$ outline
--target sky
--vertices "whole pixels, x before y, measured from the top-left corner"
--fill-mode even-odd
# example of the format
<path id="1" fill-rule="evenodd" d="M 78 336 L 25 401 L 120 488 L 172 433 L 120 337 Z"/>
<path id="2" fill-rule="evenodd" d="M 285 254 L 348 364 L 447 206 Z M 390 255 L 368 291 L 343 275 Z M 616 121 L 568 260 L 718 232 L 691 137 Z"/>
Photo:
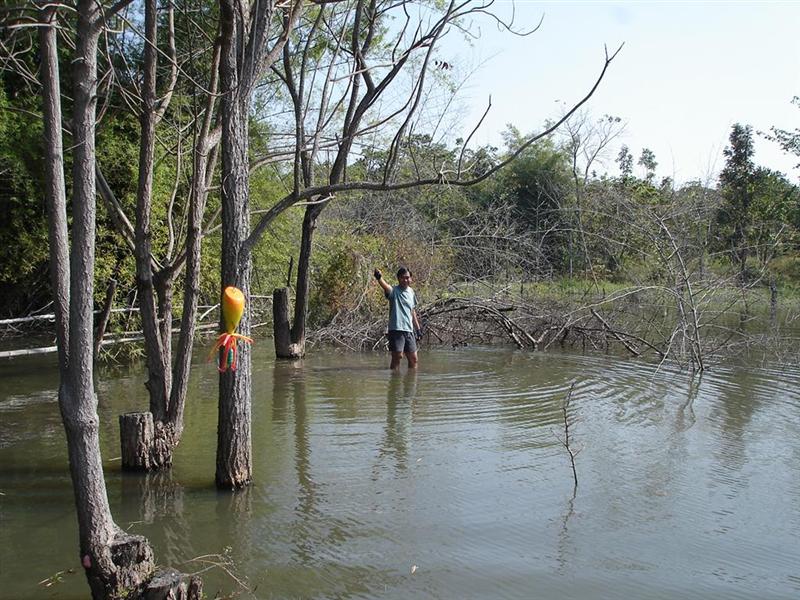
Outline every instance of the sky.
<path id="1" fill-rule="evenodd" d="M 614 159 L 621 143 L 627 144 L 636 160 L 644 146 L 655 152 L 658 177 L 670 176 L 678 183 L 699 179 L 711 183 L 724 165 L 723 153 L 733 123 L 750 124 L 755 131 L 768 131 L 772 125 L 791 130 L 800 126 L 800 107 L 791 103 L 793 96 L 800 96 L 800 0 L 779 2 L 537 2 L 515 1 L 515 27 L 531 29 L 545 16 L 538 31 L 526 37 L 513 36 L 490 25 L 482 27 L 472 46 L 450 39 L 445 53 L 457 73 L 472 73 L 461 91 L 463 135 L 467 135 L 480 118 L 491 94 L 492 108 L 473 141 L 502 145 L 501 133 L 509 122 L 526 135 L 539 130 L 542 123 L 585 95 L 602 69 L 605 44 L 611 51 L 625 43 L 587 108 L 593 117 L 609 114 L 621 117 L 626 131 L 608 155 L 600 172 L 618 173 Z M 754 134 L 756 164 L 781 171 L 795 182 L 800 180 L 799 158 L 783 153 L 776 144 Z M 498 0 L 494 7 L 499 14 L 511 15 L 511 0 Z"/>

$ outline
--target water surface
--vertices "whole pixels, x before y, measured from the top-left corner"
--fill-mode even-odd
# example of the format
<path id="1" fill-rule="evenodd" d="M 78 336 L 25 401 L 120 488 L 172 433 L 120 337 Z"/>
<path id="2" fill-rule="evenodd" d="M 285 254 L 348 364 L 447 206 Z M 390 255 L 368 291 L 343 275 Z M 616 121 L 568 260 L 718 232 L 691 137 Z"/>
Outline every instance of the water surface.
<path id="1" fill-rule="evenodd" d="M 147 407 L 141 368 L 99 371 L 97 381 L 108 492 L 116 523 L 150 539 L 159 562 L 203 573 L 206 593 L 251 598 L 615 598 L 800 598 L 800 373 L 780 369 L 720 367 L 700 377 L 627 359 L 489 348 L 424 351 L 420 372 L 392 374 L 385 369 L 388 356 L 316 351 L 299 365 L 273 362 L 269 341 L 261 341 L 254 360 L 253 428 L 254 484 L 241 494 L 219 493 L 213 487 L 216 433 L 216 370 L 199 358 L 193 374 L 184 437 L 171 472 L 148 477 L 119 472 L 117 414 Z M 85 598 L 89 591 L 77 561 L 77 529 L 62 426 L 56 400 L 57 372 L 50 356 L 0 362 L 0 598 Z M 568 417 L 579 482 L 576 490 L 563 440 L 563 400 L 572 381 L 575 385 Z M 72 568 L 49 588 L 38 582 Z M 213 565 L 226 559 L 230 573 Z"/>

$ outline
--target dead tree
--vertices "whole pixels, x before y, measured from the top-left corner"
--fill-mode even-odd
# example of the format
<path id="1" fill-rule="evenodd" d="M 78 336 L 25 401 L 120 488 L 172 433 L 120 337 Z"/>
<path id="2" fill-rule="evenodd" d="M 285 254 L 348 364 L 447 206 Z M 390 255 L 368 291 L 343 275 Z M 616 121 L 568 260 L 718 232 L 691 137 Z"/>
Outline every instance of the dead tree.
<path id="1" fill-rule="evenodd" d="M 184 49 L 176 48 L 175 13 L 181 2 L 168 2 L 165 7 L 166 33 L 158 36 L 156 8 L 145 2 L 145 29 L 140 31 L 125 15 L 133 3 L 124 1 L 113 4 L 117 21 L 115 30 L 103 36 L 107 46 L 97 57 L 106 73 L 97 93 L 102 105 L 99 115 L 104 113 L 113 92 L 138 114 L 142 129 L 136 212 L 135 217 L 128 215 L 99 165 L 95 165 L 96 189 L 119 235 L 136 258 L 137 297 L 141 304 L 141 316 L 148 376 L 149 412 L 121 416 L 122 464 L 124 469 L 147 470 L 170 466 L 174 448 L 180 442 L 196 324 L 200 279 L 201 241 L 208 226 L 204 219 L 205 207 L 217 158 L 220 129 L 215 123 L 216 117 L 219 46 L 210 35 L 204 47 Z M 154 161 L 165 156 L 175 155 L 177 178 L 167 205 L 165 223 L 153 224 L 151 214 L 154 203 L 152 182 Z M 131 72 L 124 78 L 113 73 L 119 64 L 126 64 L 109 41 L 116 33 L 141 36 L 143 52 L 141 87 L 138 74 Z M 167 126 L 170 102 L 177 88 L 183 85 L 193 99 L 192 119 L 188 124 L 179 117 Z M 177 279 L 183 271 L 183 305 L 177 351 L 173 353 L 173 298 Z M 207 84 L 186 71 L 203 58 L 208 58 Z M 153 249 L 154 227 L 166 230 L 168 239 L 165 250 L 158 255 Z M 187 200 L 178 199 L 184 163 L 191 163 L 192 174 L 189 178 Z M 159 156 L 154 150 L 165 142 L 159 139 L 159 132 L 171 131 L 176 141 Z M 156 74 L 159 67 L 159 55 L 165 65 L 161 89 L 156 93 Z M 72 24 L 64 20 L 62 29 L 67 37 L 74 36 Z M 193 18 L 192 26 L 205 38 L 204 25 Z M 141 438 L 142 423 L 148 423 L 152 434 Z M 64 121 L 61 128 L 71 135 L 72 125 Z M 125 79 L 127 86 L 110 87 Z M 198 106 L 198 97 L 203 97 L 204 106 Z M 186 143 L 187 131 L 192 143 Z"/>
<path id="2" fill-rule="evenodd" d="M 95 242 L 95 140 L 98 42 L 107 22 L 127 1 L 108 7 L 89 0 L 81 0 L 77 6 L 77 36 L 72 64 L 73 102 L 72 125 L 73 184 L 71 237 L 68 231 L 64 174 L 56 21 L 56 6 L 44 4 L 40 7 L 39 25 L 42 54 L 41 76 L 45 119 L 45 178 L 50 227 L 51 266 L 60 370 L 59 403 L 66 432 L 69 460 L 79 525 L 80 557 L 94 599 L 140 597 L 155 568 L 152 549 L 144 537 L 126 534 L 113 521 L 106 492 L 99 441 L 99 426 L 93 378 L 93 278 Z M 187 589 L 187 584 L 176 577 L 173 593 Z M 194 597 L 199 597 L 200 586 L 196 584 Z"/>
<path id="3" fill-rule="evenodd" d="M 587 94 L 563 118 L 527 140 L 505 160 L 479 176 L 471 177 L 463 159 L 468 138 L 455 164 L 436 164 L 429 177 L 418 171 L 411 180 L 395 181 L 396 160 L 413 127 L 411 123 L 421 108 L 437 42 L 452 27 L 469 18 L 486 14 L 491 3 L 468 0 L 441 8 L 427 6 L 415 24 L 403 4 L 374 0 L 357 0 L 354 5 L 332 2 L 314 7 L 323 15 L 310 26 L 319 34 L 301 38 L 302 56 L 291 55 L 287 69 L 285 45 L 306 5 L 298 1 L 280 4 L 224 0 L 221 5 L 222 59 L 220 64 L 222 100 L 222 285 L 236 285 L 249 297 L 252 251 L 271 221 L 289 207 L 304 201 L 305 209 L 291 340 L 299 357 L 304 351 L 313 233 L 325 204 L 337 194 L 353 190 L 388 191 L 430 185 L 473 186 L 507 165 L 535 141 L 550 134 L 594 93 L 616 54 L 606 55 L 600 75 Z M 251 232 L 249 221 L 248 113 L 255 84 L 284 54 L 284 70 L 280 73 L 292 98 L 294 142 L 293 189 L 264 213 Z M 221 373 L 216 486 L 229 489 L 248 485 L 251 476 L 250 397 L 250 351 L 244 347 L 237 371 Z M 366 180 L 347 181 L 347 166 L 356 150 L 356 141 L 385 126 L 392 128 L 384 169 L 378 177 Z M 404 22 L 396 39 L 378 45 L 378 31 L 389 10 L 400 13 Z M 334 139 L 333 158 L 324 168 L 326 182 L 315 185 L 313 171 L 320 168 L 320 149 Z M 389 98 L 393 83 L 411 72 L 411 85 L 382 111 L 380 101 Z M 310 69 L 306 57 L 318 50 L 308 39 L 325 45 L 326 68 Z M 327 73 L 316 92 L 303 95 L 302 79 L 312 72 Z M 337 10 L 344 11 L 331 33 L 327 16 Z M 335 65 L 343 65 L 345 72 L 341 79 L 332 74 Z M 241 332 L 247 335 L 250 325 L 247 313 L 241 324 Z M 343 82 L 335 96 L 331 85 L 336 79 Z M 305 118 L 316 125 L 306 133 Z M 308 112 L 313 100 L 316 112 Z M 277 32 L 269 43 L 271 29 Z M 382 51 L 372 58 L 373 49 Z"/>
<path id="4" fill-rule="evenodd" d="M 296 45 L 284 47 L 284 61 L 272 69 L 284 84 L 291 102 L 291 133 L 295 149 L 292 191 L 262 216 L 244 246 L 253 247 L 271 221 L 291 205 L 305 204 L 292 324 L 276 320 L 275 340 L 290 340 L 275 351 L 279 357 L 298 358 L 304 354 L 314 230 L 325 205 L 338 194 L 356 190 L 387 192 L 429 185 L 469 186 L 481 182 L 513 161 L 536 141 L 554 132 L 592 95 L 616 54 L 606 55 L 601 74 L 586 96 L 546 129 L 526 139 L 506 159 L 475 177 L 464 160 L 470 136 L 466 139 L 456 159 L 415 166 L 410 176 L 399 176 L 397 167 L 400 157 L 407 152 L 418 121 L 424 111 L 433 71 L 439 68 L 436 57 L 442 37 L 478 17 L 488 17 L 512 32 L 512 25 L 489 13 L 491 2 L 472 1 L 452 2 L 439 8 L 427 6 L 415 23 L 403 2 L 359 0 L 352 6 L 333 3 L 316 8 L 318 12 L 305 24 L 307 33 L 299 37 Z M 365 144 L 377 144 L 386 155 L 381 169 L 362 180 L 348 180 L 347 167 Z M 392 39 L 382 40 L 376 33 L 394 12 L 403 25 Z M 321 46 L 325 51 L 321 59 L 317 58 Z M 322 161 L 322 153 L 333 156 Z"/>
<path id="5" fill-rule="evenodd" d="M 575 459 L 581 449 L 574 449 L 570 441 L 570 423 L 569 414 L 570 404 L 575 385 L 573 381 L 562 404 L 562 414 L 564 426 L 564 435 L 561 437 L 554 433 L 555 436 L 567 451 L 570 461 L 574 484 L 573 493 L 577 492 L 578 480 Z"/>
<path id="6" fill-rule="evenodd" d="M 137 287 L 144 340 L 150 411 L 120 415 L 120 431 L 123 469 L 148 470 L 171 466 L 174 449 L 182 438 L 184 413 L 196 326 L 200 273 L 201 246 L 204 228 L 204 216 L 220 133 L 214 126 L 220 44 L 210 44 L 200 51 L 210 53 L 209 81 L 203 88 L 206 99 L 201 111 L 196 108 L 189 128 L 193 131 L 189 154 L 192 166 L 187 202 L 181 206 L 174 201 L 178 189 L 173 190 L 167 212 L 168 245 L 163 256 L 155 257 L 151 217 L 153 206 L 153 177 L 158 124 L 164 119 L 177 85 L 182 82 L 196 89 L 200 84 L 178 67 L 173 4 L 167 6 L 166 52 L 159 47 L 157 6 L 148 0 L 145 4 L 144 48 L 143 72 L 139 113 L 141 135 L 135 227 L 130 227 L 130 221 L 99 171 L 100 193 L 120 233 L 136 256 Z M 184 268 L 183 306 L 177 352 L 173 354 L 172 335 L 174 281 Z M 168 67 L 167 84 L 158 99 L 156 79 L 160 55 L 165 56 Z M 179 142 L 176 149 L 177 173 L 181 174 L 182 150 Z M 189 66 L 197 57 L 190 52 L 183 62 Z M 182 215 L 183 222 L 174 223 L 176 212 Z M 123 91 L 123 96 L 133 95 L 133 91 Z M 175 229 L 186 234 L 176 236 Z M 173 128 L 180 132 L 180 123 Z"/>
<path id="7" fill-rule="evenodd" d="M 249 114 L 253 91 L 261 75 L 280 57 L 283 47 L 305 6 L 301 0 L 278 4 L 270 0 L 251 3 L 241 0 L 222 0 L 220 4 L 222 49 L 220 68 L 222 99 L 221 112 L 222 134 L 222 257 L 221 274 L 222 286 L 237 286 L 247 298 L 250 294 L 251 247 L 246 243 L 250 233 L 249 214 L 249 157 L 248 152 Z M 215 484 L 221 489 L 235 489 L 249 484 L 252 476 L 251 425 L 251 361 L 249 348 L 245 345 L 239 355 L 238 368 L 220 374 L 219 389 L 219 417 Z M 249 334 L 250 320 L 247 310 L 240 324 L 241 334 Z"/>
<path id="8" fill-rule="evenodd" d="M 213 46 L 207 104 L 203 116 L 194 119 L 195 134 L 191 154 L 193 164 L 184 237 L 176 252 L 173 237 L 172 209 L 167 212 L 171 239 L 166 255 L 160 260 L 156 259 L 152 247 L 151 217 L 153 198 L 152 183 L 157 124 L 164 116 L 177 79 L 172 5 L 168 15 L 169 30 L 167 34 L 171 72 L 168 88 L 160 101 L 156 100 L 156 75 L 159 55 L 157 28 L 156 5 L 145 4 L 144 54 L 140 117 L 141 131 L 139 173 L 134 240 L 137 271 L 137 284 L 148 374 L 147 386 L 150 398 L 150 411 L 120 416 L 123 468 L 147 470 L 171 465 L 174 447 L 179 443 L 183 428 L 183 418 L 196 322 L 199 287 L 199 275 L 203 219 L 209 184 L 208 178 L 215 161 L 214 148 L 219 137 L 212 129 L 216 93 L 219 46 Z M 174 280 L 185 265 L 183 307 L 178 350 L 173 362 L 172 342 L 173 296 Z"/>

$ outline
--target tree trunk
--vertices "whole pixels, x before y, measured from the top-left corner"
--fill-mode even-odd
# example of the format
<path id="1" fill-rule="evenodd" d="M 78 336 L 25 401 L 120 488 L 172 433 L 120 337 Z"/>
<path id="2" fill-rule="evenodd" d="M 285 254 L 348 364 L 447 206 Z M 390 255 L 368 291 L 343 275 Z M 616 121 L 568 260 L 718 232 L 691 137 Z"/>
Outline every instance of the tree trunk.
<path id="1" fill-rule="evenodd" d="M 166 423 L 168 419 L 172 385 L 172 328 L 174 271 L 170 269 L 164 269 L 158 273 L 154 279 L 157 302 L 157 323 L 161 352 L 160 361 L 163 372 L 162 376 L 164 381 L 165 394 L 162 405 L 158 405 L 157 420 Z M 151 411 L 153 410 L 151 397 Z"/>
<path id="2" fill-rule="evenodd" d="M 155 148 L 155 96 L 157 56 L 155 47 L 157 32 L 157 24 L 155 0 L 148 0 L 145 4 L 145 23 L 144 68 L 140 121 L 141 133 L 135 231 L 135 247 L 137 284 L 148 375 L 146 384 L 150 397 L 150 409 L 155 420 L 162 421 L 166 416 L 166 407 L 170 392 L 167 372 L 170 366 L 166 361 L 162 330 L 159 326 L 154 275 L 152 265 L 151 230 L 150 232 L 152 199 L 153 163 Z"/>
<path id="3" fill-rule="evenodd" d="M 93 314 L 95 227 L 96 204 L 95 193 L 95 115 L 97 95 L 97 55 L 101 18 L 99 6 L 91 0 L 81 0 L 78 6 L 78 34 L 76 42 L 76 59 L 72 61 L 74 89 L 73 110 L 73 164 L 72 241 L 70 256 L 69 357 L 67 380 L 62 383 L 59 396 L 61 410 L 66 432 L 69 459 L 78 516 L 81 558 L 94 598 L 99 599 L 119 596 L 138 586 L 154 570 L 152 552 L 144 538 L 133 540 L 123 536 L 113 522 L 108 502 L 101 460 L 97 400 L 93 387 Z"/>
<path id="4" fill-rule="evenodd" d="M 305 352 L 306 326 L 306 319 L 308 311 L 310 284 L 310 263 L 312 252 L 313 235 L 316 228 L 316 221 L 325 204 L 315 204 L 307 206 L 302 226 L 302 232 L 301 245 L 297 268 L 297 290 L 294 309 L 294 317 L 291 332 L 291 341 L 297 358 L 302 358 Z"/>
<path id="5" fill-rule="evenodd" d="M 770 322 L 773 327 L 777 324 L 778 304 L 778 289 L 775 276 L 774 275 L 769 278 L 770 298 Z"/>
<path id="6" fill-rule="evenodd" d="M 42 25 L 39 29 L 41 52 L 41 75 L 43 92 L 44 148 L 45 158 L 44 165 L 45 195 L 49 220 L 50 274 L 53 297 L 61 379 L 65 381 L 68 358 L 69 325 L 68 321 L 70 276 L 69 269 L 69 248 L 66 209 L 66 192 L 61 121 L 62 115 L 57 44 L 57 33 L 53 26 L 56 15 L 55 4 L 45 4 L 41 12 Z"/>
<path id="7" fill-rule="evenodd" d="M 287 359 L 296 360 L 302 358 L 297 345 L 292 343 L 289 316 L 290 309 L 289 288 L 281 288 L 273 290 L 273 329 L 276 357 L 280 359 Z"/>
<path id="8" fill-rule="evenodd" d="M 122 467 L 126 470 L 143 471 L 171 466 L 174 445 L 170 424 L 162 421 L 154 421 L 153 414 L 149 412 L 126 413 L 119 416 Z"/>
<path id="9" fill-rule="evenodd" d="M 120 430 L 121 452 L 122 468 L 129 470 L 149 470 L 151 466 L 150 452 L 154 436 L 153 415 L 149 411 L 139 413 L 129 413 L 119 416 Z"/>
<path id="10" fill-rule="evenodd" d="M 200 600 L 202 596 L 202 582 L 197 576 L 188 576 L 171 569 L 164 569 L 151 579 L 147 585 L 142 595 L 142 600 Z"/>
<path id="11" fill-rule="evenodd" d="M 154 570 L 153 553 L 145 537 L 124 534 L 113 522 L 106 493 L 99 439 L 99 423 L 93 379 L 93 300 L 96 192 L 95 116 L 97 87 L 97 54 L 99 37 L 108 14 L 102 15 L 99 5 L 91 0 L 81 0 L 77 6 L 78 24 L 73 71 L 73 221 L 71 254 L 69 248 L 63 168 L 58 57 L 54 4 L 42 8 L 41 44 L 43 97 L 45 114 L 45 143 L 47 160 L 45 165 L 46 195 L 50 220 L 50 255 L 59 352 L 60 381 L 58 399 L 66 435 L 69 463 L 79 527 L 80 558 L 94 599 L 140 598 L 143 586 Z"/>
<path id="12" fill-rule="evenodd" d="M 250 228 L 249 191 L 248 120 L 253 90 L 262 74 L 277 60 L 306 3 L 299 0 L 278 5 L 268 2 L 244 3 L 233 0 L 220 0 L 221 57 L 220 62 L 222 142 L 222 287 L 237 286 L 247 299 L 250 295 L 251 255 L 247 243 Z M 252 475 L 251 428 L 251 354 L 248 344 L 240 344 L 237 369 L 220 373 L 219 388 L 220 392 L 216 484 L 224 490 L 249 485 Z M 274 20 L 274 9 L 281 12 L 282 30 L 276 37 L 270 26 Z M 248 335 L 250 327 L 249 306 L 240 321 L 240 333 Z"/>
<path id="13" fill-rule="evenodd" d="M 227 2 L 221 2 L 222 51 L 220 70 L 223 95 L 221 106 L 222 136 L 222 238 L 221 287 L 237 286 L 247 299 L 250 294 L 250 255 L 242 252 L 242 243 L 249 235 L 249 194 L 248 113 L 250 94 L 241 87 L 238 59 L 244 44 L 244 23 L 236 8 Z M 220 373 L 219 386 L 218 434 L 215 482 L 220 489 L 234 489 L 249 485 L 252 476 L 251 427 L 251 363 L 250 350 L 248 344 L 240 344 L 237 369 Z M 239 326 L 240 333 L 248 336 L 250 324 L 248 305 Z"/>
<path id="14" fill-rule="evenodd" d="M 145 2 L 145 22 L 144 69 L 140 120 L 141 132 L 135 232 L 135 249 L 137 276 L 137 285 L 144 338 L 148 379 L 146 383 L 150 398 L 150 413 L 138 413 L 138 420 L 120 416 L 120 431 L 123 469 L 141 470 L 158 469 L 172 465 L 172 451 L 177 442 L 175 432 L 179 429 L 168 417 L 177 411 L 169 409 L 172 400 L 171 341 L 173 282 L 175 270 L 168 265 L 154 274 L 153 269 L 151 234 L 151 220 L 156 121 L 157 9 L 155 0 Z M 145 420 L 145 414 L 150 414 L 149 420 Z"/>
<path id="15" fill-rule="evenodd" d="M 167 417 L 174 428 L 174 444 L 179 443 L 183 430 L 183 419 L 191 362 L 200 287 L 200 276 L 202 237 L 202 222 L 208 194 L 207 179 L 209 172 L 213 173 L 214 160 L 210 156 L 212 149 L 210 134 L 215 102 L 213 95 L 217 89 L 217 79 L 219 59 L 219 44 L 216 43 L 212 65 L 212 78 L 210 89 L 212 93 L 194 150 L 193 161 L 193 172 L 186 242 L 186 268 L 184 282 L 183 306 L 180 331 L 177 344 L 177 350 L 173 372 L 171 394 Z"/>

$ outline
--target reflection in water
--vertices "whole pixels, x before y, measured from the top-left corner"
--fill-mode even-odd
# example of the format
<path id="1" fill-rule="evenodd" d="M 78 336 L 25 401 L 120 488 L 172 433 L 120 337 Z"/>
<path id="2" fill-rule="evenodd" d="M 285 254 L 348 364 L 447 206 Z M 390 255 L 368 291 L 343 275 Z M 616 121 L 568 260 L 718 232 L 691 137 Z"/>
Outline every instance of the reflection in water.
<path id="1" fill-rule="evenodd" d="M 684 432 L 691 428 L 696 422 L 696 417 L 694 411 L 694 403 L 699 393 L 703 378 L 703 372 L 693 372 L 688 383 L 688 390 L 686 396 L 686 402 L 680 406 L 677 412 L 675 424 L 676 433 Z"/>
<path id="2" fill-rule="evenodd" d="M 294 465 L 298 490 L 295 511 L 297 518 L 294 528 L 294 536 L 293 553 L 301 564 L 308 564 L 312 562 L 314 554 L 314 538 L 309 524 L 320 514 L 317 506 L 319 489 L 312 476 L 311 463 L 311 447 L 309 437 L 309 427 L 307 415 L 305 378 L 307 373 L 302 367 L 302 363 L 288 362 L 277 362 L 273 379 L 273 418 L 278 422 L 287 421 L 287 408 L 290 401 L 293 409 L 294 431 Z"/>
<path id="3" fill-rule="evenodd" d="M 569 533 L 569 521 L 575 513 L 575 502 L 577 495 L 577 485 L 574 485 L 572 494 L 567 503 L 567 507 L 564 513 L 558 539 L 556 561 L 558 565 L 558 572 L 563 575 L 568 572 L 570 565 L 570 560 L 575 550 L 570 547 L 572 546 Z"/>
<path id="4" fill-rule="evenodd" d="M 159 548 L 159 559 L 168 564 L 178 564 L 193 554 L 193 540 L 192 529 L 185 516 L 185 491 L 183 486 L 174 479 L 171 470 L 147 473 L 122 473 L 120 478 L 122 510 L 134 524 L 139 523 L 158 526 L 163 536 L 163 543 Z M 137 520 L 133 515 L 139 515 Z"/>
<path id="5" fill-rule="evenodd" d="M 719 444 L 714 452 L 716 459 L 716 466 L 711 472 L 712 481 L 729 487 L 728 497 L 733 498 L 747 485 L 747 480 L 736 476 L 743 469 L 747 462 L 746 441 L 748 427 L 760 405 L 758 391 L 755 387 L 758 380 L 748 377 L 742 377 L 735 371 L 731 381 L 715 386 L 719 397 L 716 413 L 721 428 L 719 432 Z"/>
<path id="6" fill-rule="evenodd" d="M 294 361 L 290 362 L 286 361 L 280 361 L 275 364 L 273 373 L 272 408 L 272 423 L 286 423 L 289 417 L 287 408 L 291 392 L 291 387 L 286 382 L 294 376 L 297 371 Z"/>
<path id="7" fill-rule="evenodd" d="M 378 453 L 379 463 L 388 457 L 394 457 L 395 468 L 398 473 L 406 471 L 408 467 L 408 441 L 417 389 L 417 370 L 409 370 L 402 374 L 398 371 L 392 371 L 387 388 L 386 413 L 386 423 L 384 429 L 383 438 Z"/>
<path id="8" fill-rule="evenodd" d="M 254 494 L 252 486 L 247 486 L 232 492 L 225 490 L 218 491 L 216 507 L 219 515 L 229 515 L 229 517 L 236 517 L 230 522 L 237 523 L 246 523 L 249 518 L 253 516 L 253 510 Z M 233 539 L 241 537 L 234 531 Z"/>
<path id="9" fill-rule="evenodd" d="M 216 531 L 212 538 L 212 553 L 200 555 L 192 554 L 188 563 L 198 568 L 205 578 L 213 572 L 216 577 L 221 577 L 225 582 L 225 589 L 237 589 L 236 593 L 228 597 L 236 597 L 245 592 L 251 593 L 248 597 L 253 597 L 247 573 L 240 572 L 252 554 L 253 544 L 251 524 L 255 518 L 254 505 L 256 501 L 256 494 L 252 485 L 234 491 L 224 490 L 216 490 L 215 518 Z M 203 584 L 207 591 L 213 590 L 211 586 Z"/>
<path id="10" fill-rule="evenodd" d="M 138 509 L 141 521 L 151 525 L 155 519 L 162 516 L 179 519 L 183 516 L 184 504 L 184 490 L 180 483 L 173 479 L 171 471 L 163 471 L 144 473 L 132 473 L 122 472 L 121 477 L 121 496 L 125 504 Z"/>
<path id="11" fill-rule="evenodd" d="M 215 372 L 198 370 L 187 412 L 186 432 L 171 473 L 132 475 L 107 470 L 109 496 L 116 521 L 153 541 L 159 561 L 179 567 L 191 558 L 230 556 L 236 580 L 217 567 L 202 573 L 211 596 L 259 598 L 535 598 L 634 598 L 638 600 L 796 598 L 800 587 L 796 566 L 800 561 L 800 377 L 796 372 L 715 369 L 699 377 L 637 361 L 605 357 L 474 348 L 430 351 L 420 373 L 387 374 L 375 356 L 319 353 L 298 364 L 273 361 L 272 355 L 254 363 L 254 484 L 239 493 L 217 492 L 213 485 L 216 416 Z M 77 528 L 58 405 L 36 385 L 9 378 L 0 387 L 0 596 L 18 599 L 85 597 L 85 581 L 76 575 L 46 591 L 37 583 L 75 562 Z M 580 487 L 575 495 L 564 452 L 553 432 L 564 428 L 560 410 L 564 384 L 575 379 Z M 113 427 L 102 421 L 105 457 L 118 455 L 117 413 L 144 393 L 140 378 L 103 384 Z M 196 560 L 186 571 L 208 566 Z M 130 386 L 130 396 L 113 392 Z"/>

